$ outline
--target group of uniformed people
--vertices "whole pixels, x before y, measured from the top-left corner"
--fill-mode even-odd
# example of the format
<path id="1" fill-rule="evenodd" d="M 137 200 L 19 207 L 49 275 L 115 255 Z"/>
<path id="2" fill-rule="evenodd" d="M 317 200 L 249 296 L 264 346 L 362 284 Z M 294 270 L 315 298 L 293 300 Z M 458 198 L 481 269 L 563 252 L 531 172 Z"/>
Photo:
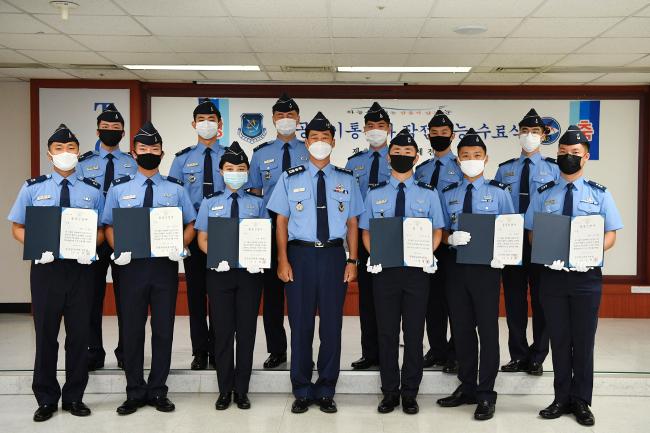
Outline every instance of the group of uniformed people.
<path id="1" fill-rule="evenodd" d="M 218 139 L 223 124 L 219 110 L 209 99 L 201 100 L 192 115 L 199 142 L 177 153 L 167 178 L 157 170 L 164 154 L 160 134 L 149 121 L 135 134 L 130 154 L 119 151 L 125 121 L 112 103 L 97 118 L 99 149 L 79 156 L 79 141 L 63 123 L 46 143 L 54 172 L 26 181 L 9 215 L 15 239 L 24 243 L 27 206 L 58 206 L 96 209 L 99 215 L 97 256 L 62 261 L 46 250 L 31 266 L 31 286 L 36 342 L 33 388 L 39 406 L 33 420 L 49 420 L 62 399 L 62 408 L 79 417 L 91 414 L 82 399 L 89 371 L 104 367 L 101 324 L 107 268 L 111 266 L 118 317 L 119 341 L 115 354 L 127 377 L 127 399 L 116 411 L 125 416 L 148 404 L 165 413 L 176 408 L 167 396 L 180 260 L 185 262 L 194 370 L 216 367 L 219 389 L 215 409 L 226 410 L 233 400 L 241 410 L 250 408 L 248 393 L 259 303 L 263 293 L 264 324 L 269 356 L 263 367 L 272 369 L 288 361 L 284 323 L 285 293 L 291 333 L 291 382 L 295 399 L 291 412 L 304 413 L 315 403 L 326 413 L 337 412 L 334 396 L 340 369 L 342 315 L 348 283 L 358 278 L 362 357 L 351 365 L 355 370 L 379 366 L 383 397 L 377 411 L 387 414 L 400 405 L 406 414 L 418 413 L 417 395 L 424 367 L 439 366 L 447 373 L 457 374 L 461 384 L 451 395 L 436 401 L 443 408 L 475 403 L 475 420 L 493 418 L 497 396 L 494 386 L 499 367 L 498 310 L 501 280 L 504 287 L 511 359 L 500 371 L 541 375 L 550 342 L 553 352 L 555 399 L 539 416 L 550 419 L 572 412 L 581 425 L 595 424 L 590 408 L 593 383 L 593 349 L 602 285 L 601 270 L 578 263 L 569 269 L 559 259 L 547 267 L 530 263 L 535 213 L 604 216 L 604 249 L 612 248 L 622 222 L 611 195 L 603 185 L 583 179 L 584 167 L 589 158 L 589 140 L 572 124 L 559 140 L 557 160 L 540 156 L 540 148 L 548 129 L 533 108 L 519 121 L 520 156 L 500 164 L 495 181 L 483 178 L 489 152 L 483 138 L 471 128 L 462 136 L 453 155 L 454 123 L 439 109 L 430 121 L 428 137 L 434 156 L 416 167 L 422 152 L 408 128 L 394 134 L 388 112 L 375 102 L 364 116 L 364 133 L 370 149 L 351 155 L 345 169 L 330 164 L 336 129 L 320 111 L 306 126 L 304 143 L 296 135 L 300 114 L 298 104 L 284 93 L 272 107 L 277 139 L 256 147 L 250 160 L 236 141 L 226 148 Z M 113 208 L 181 206 L 184 226 L 184 249 L 162 258 L 132 259 L 129 251 L 114 255 Z M 209 217 L 271 218 L 273 231 L 271 270 L 237 268 L 224 261 L 209 270 L 206 265 Z M 524 265 L 506 266 L 495 258 L 489 266 L 456 263 L 456 248 L 471 243 L 472 234 L 458 229 L 459 215 L 525 213 Z M 422 268 L 370 265 L 371 218 L 414 217 L 431 219 L 434 262 Z M 61 390 L 56 378 L 57 336 L 62 317 L 66 328 L 66 383 Z M 149 378 L 143 378 L 145 327 L 150 310 L 152 359 Z M 312 349 L 316 314 L 319 318 L 320 346 L 316 362 L 317 380 L 312 380 L 314 365 Z M 526 336 L 529 286 L 533 315 L 533 342 L 529 346 Z M 401 371 L 399 364 L 400 326 L 403 333 L 404 353 Z M 429 351 L 423 354 L 424 329 L 428 335 Z"/>

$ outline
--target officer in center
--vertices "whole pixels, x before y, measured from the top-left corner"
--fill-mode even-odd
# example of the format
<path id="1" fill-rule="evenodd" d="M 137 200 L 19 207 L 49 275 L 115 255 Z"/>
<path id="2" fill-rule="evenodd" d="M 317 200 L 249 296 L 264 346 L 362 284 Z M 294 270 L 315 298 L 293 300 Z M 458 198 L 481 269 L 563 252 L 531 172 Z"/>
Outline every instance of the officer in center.
<path id="1" fill-rule="evenodd" d="M 306 127 L 306 145 L 310 154 L 309 163 L 289 168 L 278 182 L 266 207 L 277 214 L 278 276 L 285 284 L 291 333 L 291 379 L 295 400 L 291 409 L 293 413 L 305 413 L 315 401 L 323 412 L 334 413 L 337 409 L 333 398 L 340 369 L 341 341 L 343 307 L 348 283 L 356 278 L 358 261 L 358 228 L 357 217 L 363 212 L 363 202 L 359 188 L 351 171 L 330 165 L 330 156 L 335 143 L 335 128 L 322 113 L 318 112 Z M 320 345 L 317 361 L 318 380 L 312 384 L 313 355 L 312 350 L 315 315 L 318 310 Z M 347 260 L 342 238 L 347 240 L 349 255 Z"/>

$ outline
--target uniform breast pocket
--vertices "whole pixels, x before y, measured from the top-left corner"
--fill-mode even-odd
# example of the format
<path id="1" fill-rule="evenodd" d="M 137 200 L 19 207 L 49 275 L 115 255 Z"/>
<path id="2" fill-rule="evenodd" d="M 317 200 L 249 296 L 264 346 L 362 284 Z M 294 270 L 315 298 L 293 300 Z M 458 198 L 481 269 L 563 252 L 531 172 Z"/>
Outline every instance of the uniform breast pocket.
<path id="1" fill-rule="evenodd" d="M 579 215 L 596 215 L 601 214 L 600 209 L 600 205 L 597 203 L 592 203 L 580 202 L 577 207 Z"/>
<path id="2" fill-rule="evenodd" d="M 249 204 L 242 210 L 244 211 L 240 211 L 242 218 L 258 218 L 260 214 L 260 210 L 258 205 L 253 204 Z"/>
<path id="3" fill-rule="evenodd" d="M 274 162 L 272 163 L 260 164 L 259 169 L 261 173 L 263 181 L 265 185 L 272 181 L 274 179 L 278 179 L 281 171 L 278 163 Z"/>
<path id="4" fill-rule="evenodd" d="M 555 203 L 551 204 L 545 204 L 543 208 L 543 212 L 545 213 L 554 214 L 561 214 L 562 210 L 559 204 Z"/>
<path id="5" fill-rule="evenodd" d="M 535 189 L 553 180 L 553 178 L 549 175 L 537 175 L 533 179 L 532 178 Z"/>
<path id="6" fill-rule="evenodd" d="M 289 210 L 293 217 L 300 218 L 307 214 L 306 210 L 311 201 L 311 192 L 305 188 L 289 188 L 288 196 L 289 206 Z"/>
<path id="7" fill-rule="evenodd" d="M 187 165 L 183 167 L 183 179 L 182 179 L 185 183 L 189 183 L 191 184 L 195 182 L 200 178 L 201 178 L 202 168 L 201 164 L 189 167 Z"/>
<path id="8" fill-rule="evenodd" d="M 118 198 L 119 207 L 121 208 L 125 208 L 140 207 L 142 206 L 142 198 L 138 197 L 135 195 L 124 195 Z"/>
<path id="9" fill-rule="evenodd" d="M 33 206 L 42 206 L 46 207 L 51 206 L 58 206 L 58 203 L 53 196 L 50 196 L 46 198 L 35 198 L 33 201 Z"/>
<path id="10" fill-rule="evenodd" d="M 82 197 L 79 197 L 72 201 L 71 206 L 77 208 L 88 209 L 96 207 L 95 206 L 95 200 L 91 197 L 86 196 Z"/>
<path id="11" fill-rule="evenodd" d="M 349 194 L 333 192 L 330 192 L 329 196 L 330 198 L 330 204 L 334 204 L 336 207 L 335 215 L 342 219 L 347 220 L 349 214 L 350 196 Z"/>
<path id="12" fill-rule="evenodd" d="M 372 208 L 372 218 L 379 218 L 390 217 L 394 215 L 393 204 L 388 201 L 384 203 L 379 204 L 373 203 Z"/>
<path id="13" fill-rule="evenodd" d="M 83 169 L 83 175 L 84 177 L 93 179 L 97 177 L 102 175 L 101 171 L 100 171 L 98 166 L 93 166 L 91 167 L 87 167 Z"/>
<path id="14" fill-rule="evenodd" d="M 518 185 L 520 182 L 520 177 L 518 176 L 504 176 L 502 182 L 505 184 L 515 186 L 513 185 Z"/>
<path id="15" fill-rule="evenodd" d="M 411 211 L 414 217 L 425 217 L 429 214 L 430 204 L 427 200 L 421 203 L 416 202 L 411 203 Z"/>
<path id="16" fill-rule="evenodd" d="M 217 205 L 211 207 L 208 213 L 210 218 L 211 217 L 225 217 L 226 211 L 225 206 L 223 205 Z"/>
<path id="17" fill-rule="evenodd" d="M 498 203 L 494 201 L 480 201 L 478 207 L 480 213 L 487 214 L 497 214 L 499 210 Z"/>
<path id="18" fill-rule="evenodd" d="M 178 206 L 179 201 L 178 196 L 176 193 L 163 193 L 157 200 L 156 202 L 158 206 L 156 207 L 167 207 Z"/>

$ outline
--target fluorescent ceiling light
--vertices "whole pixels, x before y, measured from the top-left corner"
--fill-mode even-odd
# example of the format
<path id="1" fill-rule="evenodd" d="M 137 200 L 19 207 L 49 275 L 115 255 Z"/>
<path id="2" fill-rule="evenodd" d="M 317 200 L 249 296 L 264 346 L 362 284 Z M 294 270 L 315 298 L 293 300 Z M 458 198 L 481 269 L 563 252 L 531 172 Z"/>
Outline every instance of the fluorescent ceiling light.
<path id="1" fill-rule="evenodd" d="M 340 66 L 336 68 L 338 72 L 350 72 L 373 73 L 463 73 L 471 71 L 471 67 L 392 67 L 383 67 L 385 66 L 374 67 L 358 66 L 360 67 Z"/>
<path id="2" fill-rule="evenodd" d="M 123 65 L 123 67 L 133 70 L 162 70 L 185 71 L 260 71 L 260 67 L 256 65 Z"/>

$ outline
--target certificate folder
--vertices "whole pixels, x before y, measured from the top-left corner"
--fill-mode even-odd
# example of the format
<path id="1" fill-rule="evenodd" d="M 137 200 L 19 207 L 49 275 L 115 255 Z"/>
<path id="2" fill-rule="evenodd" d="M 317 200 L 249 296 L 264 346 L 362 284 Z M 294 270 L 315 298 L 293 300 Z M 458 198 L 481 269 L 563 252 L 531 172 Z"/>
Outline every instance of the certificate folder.
<path id="1" fill-rule="evenodd" d="M 457 246 L 457 263 L 464 264 L 469 264 L 490 265 L 493 257 L 494 248 L 495 220 L 496 215 L 488 214 L 477 214 L 463 213 L 459 215 L 459 230 L 471 233 L 471 240 L 467 245 Z"/>
<path id="2" fill-rule="evenodd" d="M 381 264 L 383 268 L 400 267 L 404 266 L 403 226 L 403 217 L 391 217 L 389 218 L 378 218 L 370 219 L 371 246 L 370 255 L 371 265 Z"/>
<path id="3" fill-rule="evenodd" d="M 25 234 L 23 256 L 23 260 L 33 260 L 40 259 L 43 252 L 48 251 L 52 252 L 54 257 L 59 257 L 60 232 L 61 220 L 61 208 L 54 206 L 29 206 L 26 208 L 25 229 Z"/>
<path id="4" fill-rule="evenodd" d="M 239 268 L 239 218 L 233 218 L 209 217 L 208 220 L 208 251 L 206 264 L 208 268 L 216 268 L 221 261 L 227 261 L 230 268 Z"/>
<path id="5" fill-rule="evenodd" d="M 150 208 L 113 208 L 113 215 L 114 247 L 114 254 L 116 258 L 123 252 L 131 252 L 131 258 L 136 259 L 147 258 L 151 257 L 150 234 Z"/>
<path id="6" fill-rule="evenodd" d="M 532 263 L 548 265 L 552 264 L 554 260 L 561 260 L 565 262 L 566 267 L 569 263 L 570 236 L 571 226 L 571 218 L 568 216 L 543 213 L 535 213 L 534 217 L 533 236 L 531 259 Z"/>

